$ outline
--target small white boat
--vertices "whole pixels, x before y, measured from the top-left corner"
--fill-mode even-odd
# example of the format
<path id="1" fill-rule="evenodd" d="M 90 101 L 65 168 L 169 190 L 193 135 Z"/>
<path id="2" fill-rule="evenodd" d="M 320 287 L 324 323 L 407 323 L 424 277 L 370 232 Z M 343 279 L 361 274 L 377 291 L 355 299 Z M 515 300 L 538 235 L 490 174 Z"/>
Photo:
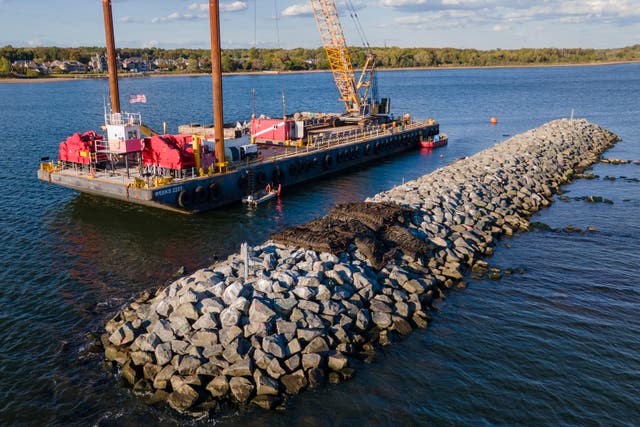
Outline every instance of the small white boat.
<path id="1" fill-rule="evenodd" d="M 242 199 L 242 202 L 251 206 L 256 206 L 264 202 L 280 196 L 281 188 L 279 184 L 277 189 L 271 189 L 270 185 L 267 185 L 264 189 L 254 192 L 248 195 Z"/>

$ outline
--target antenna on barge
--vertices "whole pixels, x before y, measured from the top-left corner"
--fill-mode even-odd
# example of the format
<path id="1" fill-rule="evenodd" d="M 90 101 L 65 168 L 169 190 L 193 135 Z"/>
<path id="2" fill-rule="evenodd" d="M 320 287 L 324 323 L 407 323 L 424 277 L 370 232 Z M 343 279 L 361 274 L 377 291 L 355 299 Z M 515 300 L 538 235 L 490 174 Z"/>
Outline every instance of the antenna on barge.
<path id="1" fill-rule="evenodd" d="M 251 117 L 253 120 L 256 116 L 256 89 L 254 88 L 252 88 L 252 113 Z"/>
<path id="2" fill-rule="evenodd" d="M 282 90 L 282 98 L 283 116 L 283 120 L 287 121 L 286 120 L 287 116 L 286 115 L 286 106 L 285 91 L 283 87 Z"/>

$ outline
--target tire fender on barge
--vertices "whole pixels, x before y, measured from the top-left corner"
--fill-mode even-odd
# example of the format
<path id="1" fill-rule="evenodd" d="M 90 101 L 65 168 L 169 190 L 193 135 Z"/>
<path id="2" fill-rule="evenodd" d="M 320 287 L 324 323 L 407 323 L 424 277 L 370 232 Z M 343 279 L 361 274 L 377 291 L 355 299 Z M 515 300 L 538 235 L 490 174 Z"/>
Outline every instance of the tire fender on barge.
<path id="1" fill-rule="evenodd" d="M 332 164 L 332 158 L 330 154 L 326 154 L 323 162 L 324 169 L 330 169 Z"/>
<path id="2" fill-rule="evenodd" d="M 209 184 L 209 199 L 211 203 L 214 203 L 218 201 L 220 197 L 222 192 L 221 188 L 219 184 L 215 182 L 213 182 Z"/>
<path id="3" fill-rule="evenodd" d="M 191 192 L 188 190 L 185 189 L 181 190 L 177 197 L 177 202 L 179 206 L 185 209 L 191 209 L 192 205 L 192 201 L 193 201 Z"/>

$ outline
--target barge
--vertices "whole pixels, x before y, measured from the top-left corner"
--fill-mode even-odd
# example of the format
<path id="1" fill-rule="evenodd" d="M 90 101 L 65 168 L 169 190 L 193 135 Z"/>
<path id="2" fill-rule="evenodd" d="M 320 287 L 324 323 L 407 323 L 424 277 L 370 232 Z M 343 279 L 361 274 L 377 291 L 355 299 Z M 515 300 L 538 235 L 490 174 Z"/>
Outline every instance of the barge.
<path id="1" fill-rule="evenodd" d="M 349 168 L 378 160 L 403 151 L 420 147 L 420 143 L 439 134 L 439 125 L 436 121 L 414 122 L 408 120 L 372 123 L 365 126 L 337 124 L 338 116 L 331 127 L 316 127 L 302 138 L 295 140 L 273 140 L 260 142 L 249 135 L 225 141 L 226 163 L 219 167 L 212 149 L 212 142 L 197 135 L 155 135 L 148 137 L 118 140 L 117 135 L 141 135 L 141 115 L 128 113 L 107 113 L 107 138 L 91 131 L 81 135 L 77 133 L 61 144 L 59 162 L 43 161 L 38 172 L 38 179 L 86 193 L 168 210 L 189 213 L 202 212 L 237 202 L 268 185 L 272 188 L 290 186 L 321 177 L 339 173 Z M 158 148 L 158 144 L 164 144 L 164 149 Z M 73 145 L 74 140 L 83 143 Z"/>
<path id="2" fill-rule="evenodd" d="M 277 119 L 252 116 L 250 131 L 236 129 L 226 134 L 222 119 L 223 115 L 219 9 L 218 1 L 210 1 L 212 83 L 214 124 L 212 128 L 192 125 L 181 126 L 178 134 L 159 134 L 143 124 L 140 114 L 120 111 L 111 0 L 103 0 L 110 92 L 110 110 L 105 109 L 104 120 L 105 135 L 92 131 L 74 134 L 59 144 L 58 161 L 42 160 L 37 175 L 40 180 L 90 194 L 183 213 L 197 213 L 238 202 L 267 188 L 282 188 L 330 175 L 407 150 L 419 147 L 421 143 L 440 139 L 438 123 L 434 120 L 414 121 L 407 114 L 396 120 L 389 112 L 390 102 L 388 98 L 379 99 L 374 71 L 376 58 L 370 50 L 360 76 L 356 79 L 334 1 L 311 2 L 337 88 L 347 113 L 338 114 L 316 113 L 298 113 Z"/>

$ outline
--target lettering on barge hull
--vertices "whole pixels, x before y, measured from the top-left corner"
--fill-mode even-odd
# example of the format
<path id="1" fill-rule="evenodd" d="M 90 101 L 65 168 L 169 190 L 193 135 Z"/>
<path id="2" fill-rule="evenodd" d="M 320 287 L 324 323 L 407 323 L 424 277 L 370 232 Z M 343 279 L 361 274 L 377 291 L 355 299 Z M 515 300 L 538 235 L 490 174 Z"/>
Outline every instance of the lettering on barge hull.
<path id="1" fill-rule="evenodd" d="M 173 194 L 179 193 L 184 188 L 181 186 L 177 186 L 175 187 L 158 190 L 153 192 L 154 199 Z"/>

